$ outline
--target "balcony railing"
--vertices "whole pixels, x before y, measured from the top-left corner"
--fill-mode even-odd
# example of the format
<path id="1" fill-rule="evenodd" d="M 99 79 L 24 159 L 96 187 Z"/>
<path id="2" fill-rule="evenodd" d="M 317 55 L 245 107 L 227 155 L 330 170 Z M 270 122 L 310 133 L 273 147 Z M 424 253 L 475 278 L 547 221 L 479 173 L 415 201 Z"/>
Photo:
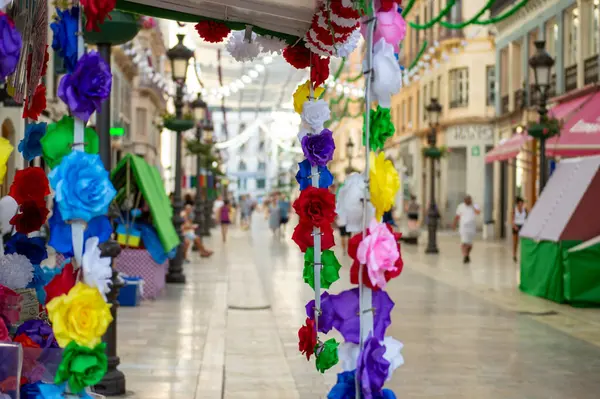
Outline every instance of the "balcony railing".
<path id="1" fill-rule="evenodd" d="M 572 65 L 574 66 L 567 67 L 565 70 L 565 91 L 568 92 L 576 89 L 577 87 L 577 65 Z"/>
<path id="2" fill-rule="evenodd" d="M 523 89 L 519 89 L 514 92 L 514 109 L 516 110 L 525 108 L 526 104 L 526 95 L 524 90 Z"/>
<path id="3" fill-rule="evenodd" d="M 161 104 L 166 105 L 166 101 L 163 94 L 163 89 L 160 88 L 153 80 L 148 77 L 142 77 L 139 81 L 139 88 L 142 89 L 153 91 L 158 99 L 160 99 L 161 103 Z"/>
<path id="4" fill-rule="evenodd" d="M 440 27 L 439 30 L 439 41 L 447 40 L 452 39 L 460 39 L 464 38 L 463 30 L 451 29 Z"/>
<path id="5" fill-rule="evenodd" d="M 505 95 L 501 97 L 501 114 L 505 114 L 509 112 L 509 95 Z"/>
<path id="6" fill-rule="evenodd" d="M 514 0 L 496 0 L 492 5 L 490 9 L 490 13 L 492 17 L 496 16 L 497 15 L 506 8 L 514 2 Z"/>
<path id="7" fill-rule="evenodd" d="M 599 81 L 598 55 L 594 55 L 584 61 L 584 85 L 596 83 Z"/>

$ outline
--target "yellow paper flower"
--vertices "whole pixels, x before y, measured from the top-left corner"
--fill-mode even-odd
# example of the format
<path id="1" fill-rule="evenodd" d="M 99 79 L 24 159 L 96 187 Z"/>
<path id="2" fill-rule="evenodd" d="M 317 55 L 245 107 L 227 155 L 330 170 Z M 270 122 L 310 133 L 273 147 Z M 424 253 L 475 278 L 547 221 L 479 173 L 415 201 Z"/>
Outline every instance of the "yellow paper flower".
<path id="1" fill-rule="evenodd" d="M 308 80 L 303 84 L 298 86 L 293 96 L 294 108 L 298 114 L 302 114 L 303 106 L 304 102 L 308 101 L 310 94 L 310 81 Z M 324 90 L 323 86 L 314 89 L 314 93 L 313 97 L 317 98 L 320 97 Z"/>
<path id="2" fill-rule="evenodd" d="M 370 162 L 370 190 L 371 202 L 375 208 L 376 212 L 376 218 L 380 220 L 385 212 L 391 209 L 394 203 L 396 194 L 400 187 L 400 183 L 399 176 L 392 162 L 385 159 L 385 155 L 382 151 L 377 155 L 371 151 Z"/>
<path id="3" fill-rule="evenodd" d="M 14 149 L 10 142 L 6 138 L 0 137 L 0 181 L 3 180 L 7 170 L 7 163 L 10 156 Z"/>
<path id="4" fill-rule="evenodd" d="M 110 310 L 110 306 L 106 303 L 98 290 L 80 282 L 70 290 L 68 294 L 53 298 L 47 305 L 48 315 L 53 327 L 55 338 L 61 347 L 66 347 L 71 341 L 75 341 L 78 345 L 93 348 L 101 342 L 101 338 L 113 319 Z"/>

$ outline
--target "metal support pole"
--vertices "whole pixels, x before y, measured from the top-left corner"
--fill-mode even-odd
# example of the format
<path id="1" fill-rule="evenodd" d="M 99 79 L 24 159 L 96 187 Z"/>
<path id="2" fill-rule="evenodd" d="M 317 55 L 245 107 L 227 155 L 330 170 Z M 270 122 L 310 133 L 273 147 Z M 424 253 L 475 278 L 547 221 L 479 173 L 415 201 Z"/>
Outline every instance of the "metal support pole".
<path id="1" fill-rule="evenodd" d="M 182 231 L 183 219 L 181 215 L 182 209 L 182 163 L 182 132 L 177 130 L 176 135 L 175 188 L 173 202 L 173 224 L 176 230 L 180 240 L 180 244 L 177 249 L 177 254 L 169 263 L 169 269 L 166 278 L 167 283 L 173 283 L 182 284 L 186 282 L 186 278 L 183 272 L 183 263 L 185 255 L 183 252 L 183 236 Z M 175 104 L 176 118 L 179 120 L 183 118 L 183 84 L 178 82 L 176 91 Z"/>
<path id="2" fill-rule="evenodd" d="M 540 145 L 539 176 L 539 193 L 541 194 L 544 188 L 547 181 L 548 175 L 548 167 L 546 155 L 546 137 L 539 138 Z M 542 124 L 546 123 L 547 115 L 548 112 L 547 107 L 547 90 L 542 90 L 541 94 L 540 105 L 538 112 L 540 116 L 540 123 Z"/>
<path id="3" fill-rule="evenodd" d="M 437 232 L 438 218 L 439 216 L 436 204 L 435 195 L 435 158 L 431 156 L 430 163 L 430 203 L 428 211 L 428 241 L 426 249 L 426 254 L 438 254 L 439 252 L 437 245 Z M 430 148 L 436 148 L 437 134 L 435 127 L 432 126 L 431 136 L 429 138 L 429 142 Z"/>
<path id="4" fill-rule="evenodd" d="M 96 116 L 96 130 L 99 136 L 99 155 L 106 169 L 110 171 L 112 168 L 111 159 L 112 145 L 111 147 L 110 125 L 111 97 L 109 96 L 101 105 L 101 109 Z M 98 44 L 98 51 L 100 55 L 107 63 L 109 66 L 111 63 L 111 44 Z"/>
<path id="5" fill-rule="evenodd" d="M 202 173 L 201 154 L 197 153 L 196 166 L 197 178 L 196 185 L 195 208 L 195 223 L 197 224 L 196 235 L 199 237 L 203 235 L 204 224 L 203 209 L 202 191 L 201 182 Z M 202 128 L 200 124 L 202 122 L 198 122 L 198 125 L 196 131 L 196 137 L 199 143 L 202 138 Z"/>

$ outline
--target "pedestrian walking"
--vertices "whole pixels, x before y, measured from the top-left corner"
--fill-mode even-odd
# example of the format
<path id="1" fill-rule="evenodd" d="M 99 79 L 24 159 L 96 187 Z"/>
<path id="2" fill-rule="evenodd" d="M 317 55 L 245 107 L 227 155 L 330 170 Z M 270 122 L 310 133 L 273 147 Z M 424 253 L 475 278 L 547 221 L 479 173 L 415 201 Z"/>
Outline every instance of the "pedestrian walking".
<path id="1" fill-rule="evenodd" d="M 222 237 L 222 241 L 225 243 L 227 239 L 228 228 L 231 223 L 231 206 L 229 200 L 225 200 L 223 204 L 218 212 L 218 220 L 221 227 Z"/>
<path id="2" fill-rule="evenodd" d="M 411 195 L 410 200 L 406 205 L 405 211 L 407 215 L 408 221 L 408 225 L 409 231 L 416 231 L 418 228 L 419 220 L 420 206 L 417 201 L 415 195 Z"/>
<path id="3" fill-rule="evenodd" d="M 476 217 L 480 214 L 480 210 L 477 205 L 473 204 L 471 196 L 467 195 L 464 199 L 464 202 L 458 205 L 453 225 L 453 229 L 456 229 L 458 224 L 461 241 L 461 247 L 463 258 L 463 263 L 470 263 L 470 254 L 473 247 L 473 243 L 476 233 Z"/>
<path id="4" fill-rule="evenodd" d="M 281 215 L 278 204 L 277 194 L 273 194 L 273 195 L 268 204 L 268 212 L 269 226 L 273 233 L 275 237 L 279 238 L 280 234 L 280 221 Z"/>
<path id="5" fill-rule="evenodd" d="M 521 229 L 525 223 L 528 213 L 527 209 L 525 205 L 524 199 L 520 197 L 516 197 L 516 203 L 515 207 L 513 211 L 512 219 L 513 239 L 513 258 L 514 262 L 517 262 L 517 253 L 519 245 L 519 233 Z"/>
<path id="6" fill-rule="evenodd" d="M 291 207 L 290 201 L 282 194 L 280 200 L 278 201 L 278 205 L 280 216 L 280 228 L 282 233 L 285 234 L 286 226 L 289 220 L 289 215 Z"/>

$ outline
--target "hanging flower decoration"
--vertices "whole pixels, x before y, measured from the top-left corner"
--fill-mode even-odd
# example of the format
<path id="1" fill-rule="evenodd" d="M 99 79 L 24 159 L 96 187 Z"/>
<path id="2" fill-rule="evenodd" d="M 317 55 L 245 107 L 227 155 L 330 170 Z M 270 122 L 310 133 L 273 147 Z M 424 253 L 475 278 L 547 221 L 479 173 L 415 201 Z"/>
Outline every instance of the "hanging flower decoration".
<path id="1" fill-rule="evenodd" d="M 324 100 L 320 99 L 315 101 L 308 101 L 304 102 L 302 109 L 301 118 L 304 123 L 309 126 L 314 133 L 320 133 L 324 128 L 324 123 L 330 119 L 331 115 L 328 103 Z"/>
<path id="2" fill-rule="evenodd" d="M 321 262 L 322 264 L 320 276 L 320 284 L 321 288 L 326 289 L 330 288 L 332 284 L 339 279 L 339 270 L 341 269 L 341 265 L 337 259 L 334 252 L 330 250 L 324 250 L 321 254 Z M 315 253 L 313 247 L 308 247 L 305 253 L 303 277 L 305 282 L 314 290 L 314 281 L 315 277 L 314 270 L 314 261 Z"/>
<path id="3" fill-rule="evenodd" d="M 393 46 L 394 53 L 399 53 L 399 49 L 400 43 L 406 35 L 407 25 L 401 13 L 397 12 L 398 7 L 397 4 L 386 11 L 385 9 L 380 9 L 376 14 L 377 21 L 375 30 L 373 36 L 373 43 L 377 43 L 382 38 L 388 43 Z M 361 24 L 361 32 L 364 38 L 366 37 L 367 31 L 367 24 Z"/>
<path id="4" fill-rule="evenodd" d="M 532 137 L 537 139 L 541 139 L 543 138 L 548 139 L 561 133 L 563 125 L 562 121 L 555 118 L 547 118 L 546 116 L 545 120 L 540 123 L 534 122 L 530 123 L 527 128 L 527 134 Z"/>
<path id="5" fill-rule="evenodd" d="M 51 327 L 45 320 L 33 319 L 26 321 L 18 327 L 15 335 L 17 336 L 23 334 L 30 338 L 31 340 L 41 348 L 59 348 L 57 341 L 54 338 L 53 332 Z"/>
<path id="6" fill-rule="evenodd" d="M 32 384 L 39 394 L 31 398 L 38 399 L 62 399 L 67 397 L 67 384 L 50 384 L 44 383 L 40 381 L 34 384 Z M 78 394 L 78 399 L 94 399 L 84 391 L 83 391 Z"/>
<path id="7" fill-rule="evenodd" d="M 387 139 L 392 137 L 396 131 L 391 120 L 390 109 L 377 106 L 376 110 L 371 109 L 369 114 L 370 120 L 370 129 L 369 146 L 372 151 L 383 150 Z M 363 145 L 366 145 L 366 139 L 365 132 L 366 126 L 363 124 Z"/>
<path id="8" fill-rule="evenodd" d="M 292 237 L 292 239 L 298 246 L 301 252 L 306 252 L 307 249 L 314 246 L 313 227 L 309 224 L 301 224 L 296 225 Z M 321 249 L 326 250 L 331 248 L 335 245 L 333 231 L 331 225 L 321 227 Z"/>
<path id="9" fill-rule="evenodd" d="M 104 23 L 105 19 L 111 19 L 109 14 L 116 6 L 116 0 L 81 0 L 81 4 L 84 8 L 84 12 L 86 17 L 86 30 L 100 32 L 100 25 Z"/>
<path id="10" fill-rule="evenodd" d="M 256 40 L 261 47 L 262 52 L 276 54 L 280 54 L 286 46 L 286 42 L 276 37 L 268 35 L 257 35 Z"/>
<path id="11" fill-rule="evenodd" d="M 342 43 L 336 45 L 336 55 L 339 57 L 345 58 L 349 56 L 357 47 L 361 37 L 360 29 L 355 29 L 346 40 Z"/>
<path id="12" fill-rule="evenodd" d="M 378 107 L 387 108 L 391 108 L 391 100 L 392 96 L 399 92 L 402 86 L 402 75 L 396 58 L 394 54 L 394 50 L 392 45 L 388 43 L 382 38 L 376 44 L 374 48 L 373 61 L 373 66 L 374 74 L 371 87 L 374 101 L 378 102 Z"/>
<path id="13" fill-rule="evenodd" d="M 26 287 L 30 283 L 33 278 L 33 266 L 26 256 L 18 254 L 7 254 L 0 258 L 0 284 L 11 289 L 21 289 Z"/>
<path id="14" fill-rule="evenodd" d="M 385 159 L 385 154 L 382 152 L 377 155 L 371 152 L 370 163 L 371 161 L 370 176 L 370 189 L 371 201 L 376 211 L 376 216 L 377 220 L 381 220 L 383 213 L 391 209 L 394 203 L 395 196 L 400 187 L 400 183 L 398 174 L 392 162 Z"/>
<path id="15" fill-rule="evenodd" d="M 37 121 L 39 117 L 46 108 L 47 107 L 46 94 L 46 88 L 42 83 L 36 87 L 31 102 L 27 96 L 25 99 L 24 107 L 22 117 L 24 119 L 28 118 Z"/>
<path id="16" fill-rule="evenodd" d="M 310 356 L 314 354 L 314 350 L 317 344 L 317 334 L 314 320 L 307 318 L 304 326 L 301 327 L 298 332 L 299 344 L 298 343 L 299 350 L 302 354 L 306 355 L 307 360 L 310 360 Z"/>
<path id="17" fill-rule="evenodd" d="M 357 365 L 357 376 L 359 379 L 362 392 L 365 399 L 372 399 L 377 397 L 382 391 L 384 383 L 387 378 L 390 362 L 384 358 L 385 348 L 377 339 L 370 335 L 365 342 L 363 349 L 358 358 Z"/>
<path id="18" fill-rule="evenodd" d="M 245 31 L 233 31 L 226 45 L 226 48 L 232 57 L 239 62 L 252 61 L 260 54 L 261 50 L 260 44 L 256 40 L 256 33 L 252 32 L 250 40 L 246 40 Z"/>
<path id="19" fill-rule="evenodd" d="M 310 162 L 306 159 L 298 164 L 299 169 L 296 175 L 296 180 L 300 186 L 300 190 L 303 190 L 312 185 L 312 170 Z M 319 182 L 318 186 L 321 188 L 327 188 L 333 184 L 333 176 L 326 166 L 318 166 Z"/>
<path id="20" fill-rule="evenodd" d="M 309 79 L 303 84 L 298 86 L 293 96 L 294 109 L 298 114 L 302 114 L 303 106 L 305 102 L 309 100 L 310 94 L 310 83 Z M 318 98 L 324 93 L 324 88 L 319 87 L 314 89 L 314 97 Z"/>
<path id="21" fill-rule="evenodd" d="M 46 74 L 50 55 L 49 54 L 48 49 L 48 45 L 46 45 L 45 54 L 41 72 L 40 74 L 43 78 Z M 27 79 L 29 80 L 30 78 L 33 59 L 33 55 L 31 52 L 28 57 L 27 64 Z"/>
<path id="22" fill-rule="evenodd" d="M 283 51 L 283 58 L 292 66 L 297 69 L 304 69 L 309 67 L 311 63 L 311 51 L 301 42 L 292 46 L 287 46 Z"/>
<path id="23" fill-rule="evenodd" d="M 87 222 L 95 217 L 106 214 L 109 206 L 116 193 L 102 162 L 98 155 L 93 155 L 78 151 L 73 151 L 72 153 L 64 157 L 60 165 L 51 171 L 49 175 L 50 182 L 54 192 L 59 211 L 65 220 L 81 219 Z"/>
<path id="24" fill-rule="evenodd" d="M 352 0 L 342 0 L 331 2 L 323 2 L 313 17 L 311 26 L 304 37 L 305 44 L 314 53 L 327 57 L 336 55 L 338 44 L 346 42 L 351 34 L 359 25 L 359 12 L 354 9 Z"/>
<path id="25" fill-rule="evenodd" d="M 22 42 L 22 38 L 13 21 L 8 16 L 8 15 L 0 11 L 0 38 L 3 38 L 0 41 L 0 81 L 4 80 L 15 72 L 21 54 Z"/>
<path id="26" fill-rule="evenodd" d="M 0 137 L 0 181 L 4 179 L 7 171 L 7 163 L 14 148 L 11 144 L 6 138 Z"/>
<path id="27" fill-rule="evenodd" d="M 394 371 L 404 364 L 404 359 L 401 353 L 403 346 L 401 342 L 391 337 L 387 336 L 379 344 L 385 348 L 383 355 L 383 357 L 389 364 L 385 378 L 385 382 L 391 380 Z M 360 349 L 359 345 L 354 343 L 343 342 L 338 349 L 338 353 L 343 371 L 351 371 L 356 369 L 360 353 Z"/>
<path id="28" fill-rule="evenodd" d="M 41 226 L 46 222 L 49 212 L 45 204 L 41 206 L 35 200 L 26 200 L 20 207 L 20 213 L 18 213 L 11 219 L 10 223 L 15 226 L 15 229 L 18 233 L 27 234 L 40 230 Z"/>
<path id="29" fill-rule="evenodd" d="M 301 142 L 303 153 L 312 166 L 326 166 L 327 163 L 333 159 L 333 154 L 335 149 L 335 145 L 333 137 L 333 132 L 327 129 L 323 129 L 319 134 L 307 135 L 303 137 Z"/>
<path id="30" fill-rule="evenodd" d="M 18 148 L 19 152 L 21 152 L 24 158 L 28 161 L 30 161 L 37 157 L 42 155 L 42 147 L 40 141 L 46 132 L 47 124 L 45 123 L 29 123 L 26 128 L 24 138 L 20 142 Z"/>
<path id="31" fill-rule="evenodd" d="M 337 378 L 337 382 L 328 394 L 327 399 L 354 399 L 356 396 L 356 384 L 355 379 L 356 369 L 351 371 L 346 371 L 338 374 Z M 375 398 L 377 399 L 396 399 L 396 395 L 389 389 L 383 389 L 380 395 Z"/>
<path id="32" fill-rule="evenodd" d="M 76 273 L 74 270 L 72 263 L 67 263 L 63 268 L 61 272 L 52 279 L 44 288 L 46 295 L 46 304 L 50 303 L 54 299 L 68 294 L 73 287 L 75 286 L 76 282 Z"/>
<path id="33" fill-rule="evenodd" d="M 45 304 L 47 299 L 45 288 L 45 286 L 51 282 L 55 276 L 59 275 L 62 271 L 62 267 L 58 266 L 57 267 L 49 268 L 45 266 L 34 264 L 33 267 L 33 277 L 32 281 L 28 284 L 27 288 L 32 288 L 36 290 L 36 294 L 39 304 Z"/>
<path id="34" fill-rule="evenodd" d="M 88 386 L 92 386 L 100 382 L 107 371 L 108 360 L 105 352 L 106 348 L 106 343 L 101 343 L 91 348 L 84 346 L 80 346 L 73 341 L 64 350 L 63 357 L 55 376 L 55 383 L 60 384 L 67 381 L 71 392 L 76 393 L 80 393 Z"/>
<path id="35" fill-rule="evenodd" d="M 52 47 L 56 54 L 63 59 L 64 66 L 67 72 L 71 73 L 75 70 L 77 63 L 77 53 L 78 47 L 77 42 L 78 22 L 80 9 L 77 6 L 70 9 L 64 10 L 57 8 L 56 11 L 57 16 L 54 22 L 49 25 L 53 33 Z"/>
<path id="36" fill-rule="evenodd" d="M 11 340 L 8 329 L 4 320 L 1 316 L 0 318 L 0 343 L 5 342 L 10 342 Z"/>
<path id="37" fill-rule="evenodd" d="M 356 249 L 353 255 L 349 255 L 354 259 L 350 271 L 350 282 L 353 284 L 358 284 L 359 280 L 360 262 L 356 258 Z M 403 261 L 401 255 L 394 265 L 396 270 L 390 271 L 385 271 L 384 274 L 385 281 L 387 282 L 399 276 L 403 269 Z M 368 271 L 367 267 L 363 267 L 363 277 L 362 282 L 366 287 L 376 291 L 380 289 L 379 285 L 374 285 L 369 277 Z M 349 252 L 350 252 L 350 245 L 354 245 L 357 247 L 360 240 L 355 240 L 362 238 L 361 233 L 352 238 L 349 243 Z M 399 239 L 402 234 L 394 233 L 395 238 L 398 243 L 398 249 L 400 246 Z M 354 244 L 350 244 L 353 240 L 358 241 Z"/>
<path id="38" fill-rule="evenodd" d="M 74 143 L 74 129 L 75 123 L 73 118 L 68 116 L 63 116 L 59 121 L 48 125 L 46 134 L 41 139 L 42 152 L 45 163 L 53 170 L 61 161 L 63 157 L 71 153 Z M 97 154 L 99 150 L 99 137 L 93 128 L 86 127 L 84 131 L 85 143 L 84 149 L 87 154 Z"/>
<path id="39" fill-rule="evenodd" d="M 345 226 L 347 231 L 351 233 L 362 231 L 363 215 L 363 206 L 365 195 L 365 191 L 366 185 L 364 175 L 354 172 L 349 175 L 345 180 L 337 195 L 336 211 L 340 225 Z M 375 213 L 373 206 L 367 202 L 367 221 L 374 217 Z"/>
<path id="40" fill-rule="evenodd" d="M 359 243 L 356 257 L 359 262 L 367 267 L 369 278 L 373 286 L 378 286 L 381 288 L 385 288 L 387 282 L 384 275 L 385 272 L 396 272 L 395 264 L 400 256 L 397 243 L 394 235 L 389 229 L 386 223 L 379 223 L 373 219 L 369 226 L 369 235 Z"/>
<path id="41" fill-rule="evenodd" d="M 86 122 L 87 122 L 93 113 L 99 111 L 102 103 L 110 96 L 112 77 L 109 66 L 103 58 L 96 52 L 92 51 L 83 55 L 78 61 L 74 71 L 64 76 L 61 80 L 58 89 L 58 96 L 67 105 L 74 116 Z"/>
<path id="42" fill-rule="evenodd" d="M 25 256 L 32 264 L 40 265 L 48 256 L 45 241 L 43 237 L 28 237 L 26 234 L 16 233 L 5 243 L 5 254 L 16 254 Z"/>
<path id="43" fill-rule="evenodd" d="M 314 87 L 318 87 L 322 85 L 329 76 L 330 71 L 329 67 L 330 63 L 330 58 L 328 57 L 323 58 L 316 54 L 311 54 L 311 60 L 310 79 Z"/>
<path id="44" fill-rule="evenodd" d="M 93 348 L 99 344 L 108 326 L 113 319 L 110 311 L 110 307 L 104 300 L 98 290 L 80 282 L 71 289 L 67 295 L 62 295 L 51 300 L 47 304 L 48 316 L 52 324 L 56 339 L 60 346 L 64 348 L 72 341 L 78 345 Z"/>
<path id="45" fill-rule="evenodd" d="M 45 197 L 51 194 L 50 193 L 49 182 L 44 170 L 40 167 L 29 167 L 16 172 L 8 194 L 20 205 L 21 205 L 28 201 L 33 201 L 42 207 L 45 203 Z"/>
<path id="46" fill-rule="evenodd" d="M 321 228 L 325 229 L 330 228 L 335 218 L 335 196 L 324 188 L 316 188 L 311 186 L 301 191 L 300 195 L 293 205 L 293 207 L 300 219 L 300 223 L 308 226 Z"/>
<path id="47" fill-rule="evenodd" d="M 317 348 L 316 353 L 316 367 L 319 372 L 323 373 L 331 368 L 337 364 L 339 360 L 338 355 L 337 349 L 339 344 L 333 337 Z"/>
<path id="48" fill-rule="evenodd" d="M 98 237 L 91 237 L 85 241 L 85 251 L 82 260 L 82 265 L 84 281 L 87 285 L 97 288 L 106 302 L 107 300 L 106 294 L 110 292 L 111 279 L 112 275 L 111 261 L 111 257 L 101 257 L 101 249 L 98 247 L 99 241 Z"/>
<path id="49" fill-rule="evenodd" d="M 195 28 L 201 38 L 206 41 L 212 43 L 220 43 L 228 36 L 231 31 L 226 25 L 220 22 L 205 20 L 206 21 L 201 21 L 195 25 Z"/>

